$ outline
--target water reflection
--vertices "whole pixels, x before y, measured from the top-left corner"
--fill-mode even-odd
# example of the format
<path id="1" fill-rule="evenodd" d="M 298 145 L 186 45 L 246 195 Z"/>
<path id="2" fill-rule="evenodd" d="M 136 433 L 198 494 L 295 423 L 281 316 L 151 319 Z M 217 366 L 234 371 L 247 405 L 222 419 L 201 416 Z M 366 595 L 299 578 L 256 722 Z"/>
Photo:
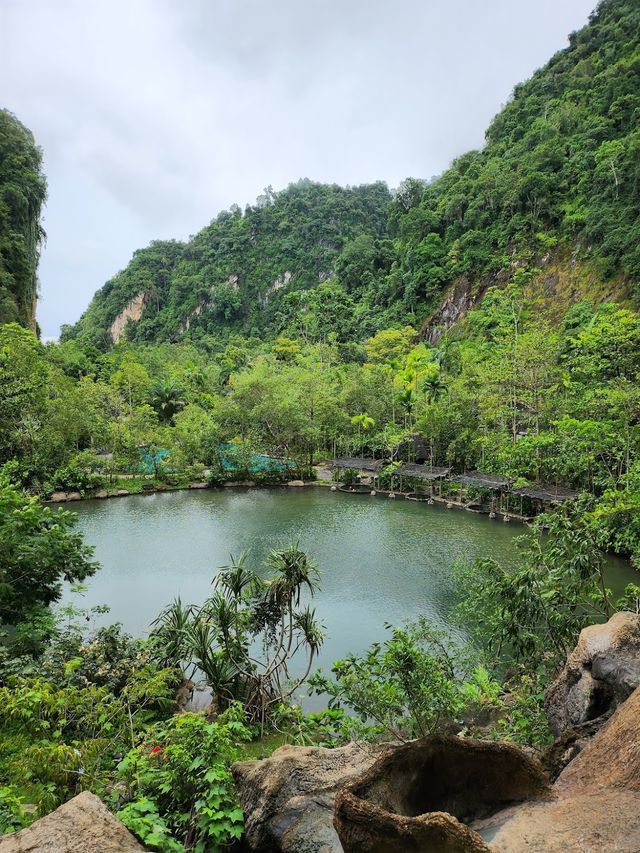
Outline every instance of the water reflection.
<path id="1" fill-rule="evenodd" d="M 314 603 L 319 617 L 329 633 L 319 660 L 323 666 L 351 651 L 358 652 L 384 636 L 384 622 L 398 624 L 422 614 L 445 624 L 453 595 L 451 568 L 456 559 L 489 556 L 507 562 L 517 555 L 514 538 L 525 530 L 517 524 L 506 525 L 483 516 L 413 502 L 333 493 L 320 488 L 301 489 L 192 491 L 129 497 L 73 505 L 88 543 L 94 545 L 103 569 L 89 582 L 81 607 L 106 604 L 112 609 L 104 621 L 120 621 L 133 635 L 143 635 L 159 611 L 178 594 L 184 602 L 199 603 L 211 593 L 211 582 L 219 567 L 245 548 L 259 561 L 272 549 L 298 540 L 322 571 L 322 589 Z M 610 574 L 616 587 L 634 578 L 632 570 L 621 561 L 611 561 Z"/>

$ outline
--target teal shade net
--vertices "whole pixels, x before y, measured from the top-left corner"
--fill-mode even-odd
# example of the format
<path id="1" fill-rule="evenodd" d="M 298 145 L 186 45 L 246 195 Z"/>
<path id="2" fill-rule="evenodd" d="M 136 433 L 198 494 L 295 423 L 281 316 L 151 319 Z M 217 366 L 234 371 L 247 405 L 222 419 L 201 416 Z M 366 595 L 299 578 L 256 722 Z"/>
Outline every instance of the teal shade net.
<path id="1" fill-rule="evenodd" d="M 239 446 L 228 443 L 224 443 L 219 446 L 220 461 L 223 470 L 232 472 L 238 470 L 247 470 L 254 473 L 277 472 L 283 472 L 296 469 L 296 465 L 293 461 L 280 459 L 266 454 L 252 454 L 247 457 Z"/>
<path id="2" fill-rule="evenodd" d="M 229 443 L 219 444 L 219 457 L 221 466 L 224 471 L 231 472 L 242 470 L 254 473 L 281 473 L 295 470 L 297 466 L 295 462 L 278 458 L 265 454 L 253 454 L 247 455 L 240 446 Z M 140 448 L 140 460 L 137 466 L 131 466 L 128 470 L 148 474 L 153 473 L 158 466 L 163 465 L 164 470 L 175 470 L 166 464 L 170 453 L 169 449 L 161 449 L 153 453 L 147 448 Z"/>
<path id="3" fill-rule="evenodd" d="M 162 464 L 169 453 L 169 449 L 161 449 L 153 453 L 146 448 L 140 448 L 140 461 L 136 469 L 131 469 L 143 473 L 154 473 L 156 467 Z"/>

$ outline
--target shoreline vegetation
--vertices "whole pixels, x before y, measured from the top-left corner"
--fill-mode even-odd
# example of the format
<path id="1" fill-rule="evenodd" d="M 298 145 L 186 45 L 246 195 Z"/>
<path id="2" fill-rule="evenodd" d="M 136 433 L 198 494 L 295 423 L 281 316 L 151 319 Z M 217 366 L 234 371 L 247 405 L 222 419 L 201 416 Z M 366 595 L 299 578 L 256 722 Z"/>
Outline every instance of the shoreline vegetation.
<path id="1" fill-rule="evenodd" d="M 553 491 L 530 505 L 530 515 L 523 514 L 523 497 L 517 510 L 517 494 L 511 495 L 509 481 L 479 472 L 464 475 L 444 474 L 448 469 L 437 470 L 437 487 L 432 478 L 427 492 L 419 476 L 424 472 L 430 479 L 434 471 L 423 465 L 392 463 L 388 468 L 384 488 L 379 485 L 381 478 L 371 470 L 384 471 L 382 461 L 352 459 L 354 467 L 345 467 L 344 460 L 328 460 L 305 472 L 291 467 L 288 472 L 264 471 L 247 471 L 239 478 L 229 469 L 224 475 L 213 476 L 211 471 L 203 470 L 201 479 L 192 480 L 176 471 L 156 478 L 153 474 L 112 473 L 109 480 L 82 491 L 54 492 L 47 496 L 37 496 L 44 505 L 60 505 L 66 503 L 168 493 L 179 491 L 232 489 L 272 489 L 314 487 L 327 488 L 345 494 L 419 502 L 486 515 L 493 520 L 530 525 L 538 515 L 555 510 L 567 500 L 588 499 L 588 496 L 561 489 L 559 498 L 554 499 Z M 487 483 L 495 479 L 500 485 L 471 486 L 464 500 L 464 488 L 460 482 Z M 610 555 L 629 560 L 628 556 L 609 549 Z M 404 488 L 401 473 L 405 467 L 414 477 L 404 477 Z M 516 508 L 509 502 L 516 498 Z M 362 462 L 362 470 L 358 470 L 358 462 Z"/>
<path id="2" fill-rule="evenodd" d="M 100 489 L 84 493 L 77 492 L 63 493 L 47 498 L 39 498 L 43 505 L 58 505 L 93 500 L 101 500 L 134 496 L 162 494 L 180 491 L 234 489 L 274 489 L 312 487 L 327 488 L 347 494 L 384 498 L 415 500 L 412 491 L 401 491 L 397 489 L 373 489 L 370 484 L 361 492 L 331 480 L 316 479 L 303 481 L 299 480 L 260 484 L 250 480 L 229 480 L 223 483 L 191 482 L 181 485 L 153 482 L 152 478 L 140 480 L 133 475 L 122 475 L 121 482 L 127 484 L 127 488 Z M 418 498 L 421 502 L 441 505 L 449 509 L 460 509 L 470 512 L 478 512 L 452 497 L 433 495 L 430 499 Z M 504 515 L 508 516 L 507 520 L 527 524 L 533 519 L 511 512 L 507 513 L 497 512 L 493 517 L 504 520 Z M 131 479 L 137 480 L 133 490 L 130 483 Z M 484 514 L 491 514 L 487 510 Z"/>

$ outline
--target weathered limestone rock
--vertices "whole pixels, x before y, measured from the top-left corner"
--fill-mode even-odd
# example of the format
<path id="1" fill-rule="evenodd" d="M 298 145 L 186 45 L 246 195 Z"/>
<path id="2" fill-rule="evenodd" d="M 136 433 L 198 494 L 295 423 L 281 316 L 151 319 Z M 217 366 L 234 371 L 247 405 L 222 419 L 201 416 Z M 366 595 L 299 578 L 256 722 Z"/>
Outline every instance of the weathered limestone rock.
<path id="1" fill-rule="evenodd" d="M 433 812 L 415 817 L 395 815 L 389 820 L 389 813 L 376 807 L 363 807 L 363 801 L 357 800 L 352 802 L 341 801 L 341 832 L 347 821 L 353 829 L 351 836 L 339 835 L 343 844 L 342 850 L 349 853 L 436 853 L 491 853 L 491 849 L 478 834 L 446 812 Z"/>
<path id="2" fill-rule="evenodd" d="M 191 312 L 179 326 L 177 331 L 179 335 L 182 334 L 190 329 L 191 320 L 196 317 L 200 316 L 206 309 L 213 307 L 213 302 L 205 298 L 202 298 Z M 229 278 L 229 283 L 231 283 L 232 275 Z"/>
<path id="3" fill-rule="evenodd" d="M 206 482 L 193 482 L 188 484 L 188 488 L 191 489 L 197 489 L 195 490 L 203 489 L 207 489 L 208 487 L 208 483 Z"/>
<path id="4" fill-rule="evenodd" d="M 116 491 L 116 496 L 127 496 L 131 493 L 126 489 L 119 489 L 117 490 Z"/>
<path id="5" fill-rule="evenodd" d="M 183 679 L 183 682 L 176 692 L 175 699 L 176 704 L 178 707 L 179 711 L 184 711 L 191 700 L 193 696 L 194 689 L 196 688 L 196 684 L 190 679 Z"/>
<path id="6" fill-rule="evenodd" d="M 301 487 L 305 486 L 305 484 L 303 480 L 292 480 L 287 482 L 287 486 L 292 487 Z"/>
<path id="7" fill-rule="evenodd" d="M 567 731 L 553 742 L 545 751 L 540 760 L 551 781 L 555 781 L 564 769 L 582 750 L 603 724 L 603 717 L 598 717 L 597 719 L 585 722 Z"/>
<path id="8" fill-rule="evenodd" d="M 446 332 L 467 313 L 474 304 L 479 295 L 473 295 L 473 289 L 469 280 L 465 277 L 457 278 L 445 295 L 438 309 L 425 322 L 421 331 L 422 338 L 434 346 Z"/>
<path id="9" fill-rule="evenodd" d="M 274 294 L 288 285 L 292 277 L 293 273 L 288 270 L 276 277 L 276 278 L 267 288 L 263 296 L 258 297 L 260 304 L 264 307 L 266 306 Z"/>
<path id="10" fill-rule="evenodd" d="M 55 492 L 51 495 L 50 502 L 67 502 L 67 494 L 64 492 Z"/>
<path id="11" fill-rule="evenodd" d="M 98 797 L 91 793 L 84 792 L 63 805 L 53 812 L 20 832 L 0 837 L 0 853 L 98 853 L 141 853 L 145 849 L 115 816 L 111 814 Z"/>
<path id="12" fill-rule="evenodd" d="M 141 291 L 132 298 L 112 322 L 109 330 L 114 344 L 118 343 L 121 336 L 129 321 L 135 322 L 139 321 L 149 298 L 149 293 L 145 291 Z"/>
<path id="13" fill-rule="evenodd" d="M 598 791 L 604 788 L 619 789 L 640 792 L 640 688 L 638 688 L 616 711 L 580 754 L 561 774 L 555 786 L 560 792 L 570 792 L 574 790 L 589 790 Z M 640 826 L 640 808 L 637 820 Z"/>
<path id="14" fill-rule="evenodd" d="M 79 492 L 75 491 L 77 492 L 71 492 L 67 494 L 67 500 L 70 501 L 78 501 L 82 500 L 82 496 Z"/>
<path id="15" fill-rule="evenodd" d="M 540 765 L 511 745 L 443 737 L 408 744 L 377 755 L 370 745 L 354 762 L 353 753 L 364 748 L 355 744 L 335 752 L 316 748 L 282 747 L 270 760 L 237 764 L 234 773 L 247 819 L 248 849 L 259 851 L 295 851 L 299 853 L 395 853 L 401 851 L 440 853 L 607 853 L 637 853 L 640 849 L 640 728 L 640 688 L 627 698 L 550 789 Z M 625 618 L 614 621 L 618 638 Z M 336 833 L 330 822 L 333 801 Z M 336 795 L 335 782 L 346 776 Z M 365 765 L 360 773 L 355 770 L 358 763 Z"/>
<path id="16" fill-rule="evenodd" d="M 240 762 L 233 767 L 233 775 L 238 787 L 241 804 L 245 813 L 246 842 L 250 850 L 289 853 L 339 853 L 342 849 L 332 822 L 335 795 L 337 790 L 366 770 L 380 753 L 380 749 L 368 744 L 353 744 L 338 749 L 286 746 L 278 748 L 270 758 L 259 761 Z"/>
<path id="17" fill-rule="evenodd" d="M 398 747 L 388 752 L 360 777 L 339 791 L 336 797 L 334 823 L 345 853 L 393 853 L 400 850 L 418 853 L 491 853 L 483 838 L 465 824 L 492 814 L 515 802 L 544 799 L 550 797 L 550 787 L 540 765 L 516 747 L 510 744 L 478 741 L 449 736 L 434 736 Z"/>
<path id="18" fill-rule="evenodd" d="M 100 490 L 95 494 L 95 498 L 100 499 L 105 499 L 109 497 L 108 491 L 104 490 Z"/>
<path id="19" fill-rule="evenodd" d="M 561 673 L 548 689 L 545 699 L 545 707 L 553 733 L 557 736 L 588 721 L 603 717 L 602 721 L 640 685 L 640 616 L 626 612 L 616 613 L 606 624 L 588 626 L 582 631 L 578 642 Z"/>
<path id="20" fill-rule="evenodd" d="M 640 849 L 640 811 L 638 807 L 640 788 L 640 687 L 615 712 L 583 750 L 560 775 L 553 789 L 558 799 L 549 803 L 523 805 L 496 815 L 493 820 L 494 832 L 485 824 L 484 833 L 497 853 L 584 853 L 590 851 L 601 853 L 637 853 Z"/>

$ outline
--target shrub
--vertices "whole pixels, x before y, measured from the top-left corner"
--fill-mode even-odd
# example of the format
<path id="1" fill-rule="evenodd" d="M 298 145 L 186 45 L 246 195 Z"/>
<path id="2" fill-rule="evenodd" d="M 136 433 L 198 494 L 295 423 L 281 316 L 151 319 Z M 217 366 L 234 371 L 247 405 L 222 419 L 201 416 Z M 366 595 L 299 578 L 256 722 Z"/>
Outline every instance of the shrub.
<path id="1" fill-rule="evenodd" d="M 495 705 L 500 688 L 479 665 L 474 656 L 466 653 L 449 638 L 422 618 L 402 628 L 387 627 L 392 634 L 383 644 L 375 643 L 363 654 L 336 661 L 332 667 L 333 680 L 318 672 L 308 682 L 320 694 L 329 694 L 329 709 L 349 708 L 358 716 L 331 720 L 340 726 L 344 738 L 390 736 L 401 741 L 425 736 L 446 728 L 453 722 L 460 721 L 465 710 L 477 713 L 480 707 Z"/>
<path id="2" fill-rule="evenodd" d="M 0 835 L 11 832 L 15 832 L 21 829 L 28 824 L 28 816 L 22 804 L 22 798 L 18 796 L 13 788 L 8 786 L 0 786 Z"/>
<path id="3" fill-rule="evenodd" d="M 165 833 L 166 827 L 185 849 L 201 853 L 219 851 L 241 837 L 243 830 L 243 815 L 238 803 L 229 768 L 240 756 L 240 744 L 252 738 L 241 705 L 234 704 L 214 722 L 208 722 L 201 714 L 183 713 L 149 729 L 141 746 L 129 752 L 119 766 L 120 776 L 127 786 L 127 798 L 131 801 L 117 814 L 142 841 L 158 845 L 154 849 L 165 851 L 180 850 L 181 846 L 172 846 Z"/>
<path id="4" fill-rule="evenodd" d="M 77 491 L 83 493 L 92 489 L 98 488 L 103 482 L 103 477 L 99 474 L 87 470 L 76 461 L 72 460 L 67 466 L 57 469 L 48 479 L 43 485 L 43 493 L 50 494 L 55 491 Z"/>

